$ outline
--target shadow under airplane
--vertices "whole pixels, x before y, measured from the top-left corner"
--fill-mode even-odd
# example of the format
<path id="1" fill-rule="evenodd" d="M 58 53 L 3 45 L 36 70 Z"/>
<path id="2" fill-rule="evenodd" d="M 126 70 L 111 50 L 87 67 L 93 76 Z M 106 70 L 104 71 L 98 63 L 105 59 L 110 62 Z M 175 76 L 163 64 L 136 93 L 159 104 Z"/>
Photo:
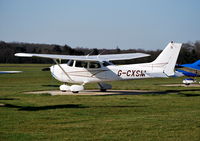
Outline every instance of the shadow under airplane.
<path id="1" fill-rule="evenodd" d="M 5 105 L 1 107 L 16 108 L 18 108 L 19 111 L 37 111 L 46 110 L 57 109 L 72 108 L 87 108 L 89 107 L 77 104 L 69 104 L 57 105 L 41 106 L 19 106 L 12 104 L 3 104 Z"/>

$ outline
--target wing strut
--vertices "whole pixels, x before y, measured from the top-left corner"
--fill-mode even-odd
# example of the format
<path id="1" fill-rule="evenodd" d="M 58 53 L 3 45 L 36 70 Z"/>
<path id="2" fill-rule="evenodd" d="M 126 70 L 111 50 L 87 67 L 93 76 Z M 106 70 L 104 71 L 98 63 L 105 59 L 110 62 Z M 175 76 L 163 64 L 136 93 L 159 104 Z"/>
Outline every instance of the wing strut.
<path id="1" fill-rule="evenodd" d="M 104 49 L 102 52 L 97 55 L 97 57 L 98 59 L 100 55 L 106 51 Z"/>
<path id="2" fill-rule="evenodd" d="M 56 59 L 53 59 L 54 61 L 60 68 L 69 79 L 71 81 L 73 81 L 69 75 L 67 73 L 61 66 Z"/>

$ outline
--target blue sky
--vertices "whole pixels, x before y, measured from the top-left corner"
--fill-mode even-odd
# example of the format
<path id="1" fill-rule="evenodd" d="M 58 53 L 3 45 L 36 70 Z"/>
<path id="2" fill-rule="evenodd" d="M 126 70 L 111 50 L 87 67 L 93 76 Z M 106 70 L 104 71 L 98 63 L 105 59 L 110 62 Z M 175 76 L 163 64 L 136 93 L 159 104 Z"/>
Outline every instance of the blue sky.
<path id="1" fill-rule="evenodd" d="M 15 41 L 19 42 L 40 43 L 60 44 L 61 45 L 67 44 L 72 47 L 103 48 L 116 48 L 117 46 L 122 49 L 128 49 L 130 48 L 135 49 L 140 48 L 148 50 L 163 49 L 167 43 L 172 40 L 178 42 L 183 42 L 185 43 L 189 41 L 195 42 L 196 40 L 200 40 L 200 12 L 199 8 L 200 2 L 199 0 L 0 0 L 0 40 L 11 42 Z"/>

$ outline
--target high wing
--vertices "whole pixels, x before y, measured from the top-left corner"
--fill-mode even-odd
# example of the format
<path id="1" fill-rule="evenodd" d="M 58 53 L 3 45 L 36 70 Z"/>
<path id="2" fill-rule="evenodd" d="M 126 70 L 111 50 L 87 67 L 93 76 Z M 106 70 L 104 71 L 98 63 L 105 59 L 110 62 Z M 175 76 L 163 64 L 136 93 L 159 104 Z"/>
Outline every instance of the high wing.
<path id="1" fill-rule="evenodd" d="M 53 59 L 70 60 L 74 60 L 91 61 L 106 61 L 123 60 L 127 60 L 139 58 L 150 56 L 149 54 L 141 53 L 132 53 L 120 54 L 116 54 L 100 55 L 83 56 L 67 55 L 62 55 L 46 54 L 39 54 L 23 53 L 16 53 L 15 56 L 22 57 L 35 57 L 48 58 Z"/>

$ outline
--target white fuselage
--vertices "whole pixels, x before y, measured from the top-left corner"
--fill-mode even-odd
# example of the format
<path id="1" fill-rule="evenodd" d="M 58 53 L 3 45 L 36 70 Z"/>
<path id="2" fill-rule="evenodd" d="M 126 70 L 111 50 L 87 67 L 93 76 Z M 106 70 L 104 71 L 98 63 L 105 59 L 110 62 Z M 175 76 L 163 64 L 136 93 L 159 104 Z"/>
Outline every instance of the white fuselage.
<path id="1" fill-rule="evenodd" d="M 82 83 L 80 84 L 87 83 L 97 82 L 110 81 L 120 80 L 139 79 L 143 78 L 162 77 L 168 77 L 163 73 L 163 69 L 159 66 L 154 66 L 150 63 L 144 63 L 142 64 L 120 65 L 110 65 L 105 67 L 97 68 L 86 68 L 80 67 L 70 66 L 66 64 L 55 65 L 51 66 L 50 70 L 53 77 L 58 80 L 62 82 L 75 83 Z"/>

